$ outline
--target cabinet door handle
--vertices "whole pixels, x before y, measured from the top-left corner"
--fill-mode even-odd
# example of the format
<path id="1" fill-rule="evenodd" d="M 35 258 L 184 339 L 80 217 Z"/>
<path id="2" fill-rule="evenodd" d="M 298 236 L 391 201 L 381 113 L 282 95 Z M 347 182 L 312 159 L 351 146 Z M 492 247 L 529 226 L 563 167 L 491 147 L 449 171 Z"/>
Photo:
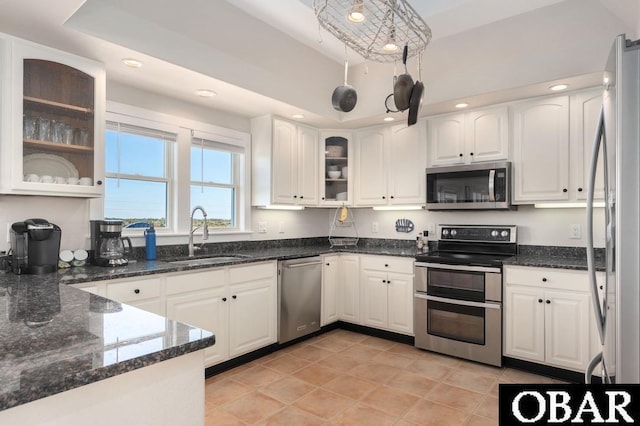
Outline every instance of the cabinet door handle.
<path id="1" fill-rule="evenodd" d="M 237 295 L 232 295 L 233 300 L 234 299 L 237 299 Z"/>
<path id="2" fill-rule="evenodd" d="M 226 302 L 227 300 L 226 296 L 225 298 L 224 296 L 222 299 L 223 302 Z"/>
<path id="3" fill-rule="evenodd" d="M 330 263 L 326 263 L 326 266 L 330 266 Z"/>
<path id="4" fill-rule="evenodd" d="M 394 198 L 393 194 L 392 196 L 390 196 L 391 199 L 395 199 Z"/>
<path id="5" fill-rule="evenodd" d="M 550 300 L 546 300 L 546 304 L 550 304 L 552 302 Z"/>
<path id="6" fill-rule="evenodd" d="M 538 303 L 543 303 L 543 299 L 538 299 Z"/>
<path id="7" fill-rule="evenodd" d="M 578 187 L 578 192 L 582 192 L 583 190 L 584 189 L 580 187 L 579 189 Z"/>
<path id="8" fill-rule="evenodd" d="M 138 288 L 134 289 L 134 293 L 137 294 L 141 293 L 140 292 L 140 289 L 136 289 Z"/>
<path id="9" fill-rule="evenodd" d="M 547 282 L 547 278 L 543 277 L 542 280 L 542 282 Z"/>
<path id="10" fill-rule="evenodd" d="M 383 201 L 385 199 L 387 198 L 384 196 L 382 196 Z"/>
<path id="11" fill-rule="evenodd" d="M 563 188 L 563 193 L 569 192 L 568 191 L 568 189 L 567 188 Z"/>
<path id="12" fill-rule="evenodd" d="M 301 199 L 305 198 L 301 195 L 300 198 Z"/>
<path id="13" fill-rule="evenodd" d="M 470 156 L 473 156 L 475 154 L 472 152 L 470 152 Z"/>
<path id="14" fill-rule="evenodd" d="M 296 197 L 297 199 L 297 195 L 293 195 L 294 200 Z"/>
<path id="15" fill-rule="evenodd" d="M 322 200 L 325 200 L 325 197 L 323 195 Z"/>
<path id="16" fill-rule="evenodd" d="M 460 152 L 459 157 L 463 157 L 463 153 L 461 153 Z"/>
<path id="17" fill-rule="evenodd" d="M 388 267 L 389 267 L 389 264 L 386 264 L 383 266 Z"/>
<path id="18" fill-rule="evenodd" d="M 98 184 L 96 185 L 102 185 L 103 184 L 102 180 L 98 180 L 96 183 Z"/>
<path id="19" fill-rule="evenodd" d="M 382 283 L 386 283 L 386 279 L 385 281 L 383 278 Z"/>

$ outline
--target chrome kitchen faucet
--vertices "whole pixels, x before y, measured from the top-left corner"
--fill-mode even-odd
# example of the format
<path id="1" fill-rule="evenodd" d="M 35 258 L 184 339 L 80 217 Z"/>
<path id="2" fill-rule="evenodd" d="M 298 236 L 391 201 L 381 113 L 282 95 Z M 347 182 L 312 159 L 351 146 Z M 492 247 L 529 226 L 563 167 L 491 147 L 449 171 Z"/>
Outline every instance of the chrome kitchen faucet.
<path id="1" fill-rule="evenodd" d="M 202 206 L 197 206 L 192 209 L 190 220 L 190 226 L 188 246 L 188 256 L 193 257 L 196 249 L 201 250 L 204 241 L 208 239 L 208 233 L 207 214 Z M 200 226 L 193 227 L 193 221 L 194 215 L 197 210 L 201 210 L 203 214 L 204 218 L 202 243 L 200 247 L 194 248 L 193 239 L 193 234 Z"/>

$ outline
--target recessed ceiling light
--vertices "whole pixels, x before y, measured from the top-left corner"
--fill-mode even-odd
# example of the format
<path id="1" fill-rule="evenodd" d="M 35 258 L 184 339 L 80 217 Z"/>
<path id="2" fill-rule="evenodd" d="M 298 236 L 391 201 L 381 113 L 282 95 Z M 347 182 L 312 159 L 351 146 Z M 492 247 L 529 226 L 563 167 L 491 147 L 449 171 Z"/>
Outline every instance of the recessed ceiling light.
<path id="1" fill-rule="evenodd" d="M 390 121 L 394 121 L 396 119 L 393 117 L 388 116 L 384 118 L 383 121 L 390 122 Z"/>
<path id="2" fill-rule="evenodd" d="M 292 118 L 297 119 L 303 119 L 305 116 L 302 114 L 294 114 L 293 113 Z"/>
<path id="3" fill-rule="evenodd" d="M 558 84 L 550 87 L 549 89 L 553 91 L 560 91 L 564 90 L 568 88 L 568 85 L 566 84 Z"/>
<path id="4" fill-rule="evenodd" d="M 196 95 L 202 97 L 212 97 L 216 95 L 216 92 L 212 91 L 214 90 L 204 89 L 199 89 L 195 91 L 195 93 Z"/>
<path id="5" fill-rule="evenodd" d="M 125 58 L 121 60 L 124 64 L 132 68 L 139 68 L 143 66 L 142 62 L 132 58 Z"/>
<path id="6" fill-rule="evenodd" d="M 462 102 L 464 103 L 459 103 L 454 106 L 457 108 L 465 108 L 469 106 L 469 105 L 470 104 Z"/>

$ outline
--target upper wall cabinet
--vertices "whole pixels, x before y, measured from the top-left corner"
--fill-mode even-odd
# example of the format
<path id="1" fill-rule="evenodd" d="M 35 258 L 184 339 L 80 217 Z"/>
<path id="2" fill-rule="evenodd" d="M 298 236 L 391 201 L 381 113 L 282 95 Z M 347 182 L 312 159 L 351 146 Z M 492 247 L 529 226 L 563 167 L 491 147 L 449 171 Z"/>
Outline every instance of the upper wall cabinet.
<path id="1" fill-rule="evenodd" d="M 544 200 L 568 201 L 569 194 L 569 96 L 558 96 L 528 100 L 515 104 L 513 108 L 514 157 L 513 162 L 514 190 L 514 203 L 524 204 Z"/>
<path id="2" fill-rule="evenodd" d="M 425 122 L 421 121 L 413 126 L 400 125 L 389 127 L 382 127 L 363 130 L 356 133 L 355 148 L 355 186 L 355 206 L 366 206 L 424 204 L 425 200 L 426 134 Z"/>
<path id="3" fill-rule="evenodd" d="M 2 97 L 0 180 L 0 192 L 10 194 L 17 194 L 86 197 L 100 197 L 103 193 L 104 168 L 105 72 L 101 64 L 73 55 L 20 40 L 7 37 L 0 40 L 2 51 L 2 76 L 0 93 Z"/>
<path id="4" fill-rule="evenodd" d="M 428 140 L 428 162 L 430 166 L 448 165 L 487 161 L 506 160 L 508 156 L 508 108 L 504 106 L 472 111 L 467 113 L 451 114 L 435 117 L 428 120 L 429 135 Z"/>
<path id="5" fill-rule="evenodd" d="M 252 132 L 253 178 L 252 189 L 252 205 L 263 206 L 275 204 L 296 205 L 309 205 L 314 206 L 318 204 L 319 151 L 318 146 L 318 130 L 268 116 L 253 118 L 251 122 Z"/>
<path id="6" fill-rule="evenodd" d="M 321 131 L 320 154 L 320 195 L 320 206 L 340 206 L 343 204 L 351 205 L 353 200 L 352 169 L 351 165 L 353 156 L 352 153 L 351 133 L 340 131 Z"/>

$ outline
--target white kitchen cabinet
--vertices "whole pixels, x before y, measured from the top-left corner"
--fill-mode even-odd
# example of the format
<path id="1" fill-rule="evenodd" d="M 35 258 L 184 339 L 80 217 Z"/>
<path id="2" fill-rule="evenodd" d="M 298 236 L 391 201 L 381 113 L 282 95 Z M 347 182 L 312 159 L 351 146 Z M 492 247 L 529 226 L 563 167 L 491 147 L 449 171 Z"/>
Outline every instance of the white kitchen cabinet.
<path id="1" fill-rule="evenodd" d="M 579 201 L 586 200 L 588 187 L 589 170 L 600 111 L 602 107 L 602 89 L 596 89 L 570 95 L 570 148 L 571 146 L 569 167 L 571 171 L 570 198 Z M 604 200 L 604 183 L 602 161 L 602 154 L 597 162 L 594 199 Z"/>
<path id="2" fill-rule="evenodd" d="M 340 264 L 339 271 L 340 283 L 338 293 L 338 307 L 340 320 L 356 324 L 360 323 L 360 255 L 354 254 L 342 254 L 340 257 Z"/>
<path id="3" fill-rule="evenodd" d="M 426 129 L 424 121 L 420 121 L 415 125 L 409 127 L 405 125 L 367 129 L 356 133 L 355 148 L 355 190 L 355 206 L 404 205 L 424 204 L 426 195 L 425 186 L 426 148 Z"/>
<path id="4" fill-rule="evenodd" d="M 180 321 L 211 332 L 215 334 L 216 344 L 205 349 L 205 367 L 225 361 L 228 357 L 229 334 L 228 311 L 229 302 L 226 285 L 226 272 L 224 268 L 177 274 L 172 274 L 166 277 L 166 316 L 171 319 Z"/>
<path id="5" fill-rule="evenodd" d="M 325 130 L 320 133 L 320 182 L 320 206 L 329 207 L 336 207 L 344 205 L 351 205 L 353 202 L 353 151 L 352 136 L 350 132 L 330 130 Z M 329 171 L 335 172 L 333 177 L 329 175 Z"/>
<path id="6" fill-rule="evenodd" d="M 512 357 L 576 371 L 583 371 L 596 351 L 592 341 L 594 334 L 594 325 L 591 318 L 591 300 L 587 272 L 557 269 L 508 266 L 505 269 L 505 287 L 504 320 L 505 327 L 504 354 Z"/>
<path id="7" fill-rule="evenodd" d="M 569 194 L 569 96 L 557 96 L 553 97 L 538 98 L 517 103 L 513 107 L 513 126 L 514 148 L 513 169 L 514 191 L 514 204 L 524 204 L 539 201 L 568 201 Z"/>
<path id="8" fill-rule="evenodd" d="M 361 322 L 365 325 L 411 335 L 413 331 L 413 259 L 405 259 L 397 257 L 379 256 L 361 256 L 361 301 L 362 311 Z"/>
<path id="9" fill-rule="evenodd" d="M 1 102 L 0 151 L 0 192 L 10 194 L 76 197 L 100 197 L 103 193 L 104 165 L 105 91 L 105 71 L 102 64 L 70 54 L 7 36 L 0 38 L 0 59 L 2 79 L 0 90 Z M 78 184 L 78 178 L 90 178 L 85 184 Z"/>
<path id="10" fill-rule="evenodd" d="M 340 255 L 327 255 L 323 257 L 322 280 L 322 294 L 321 327 L 339 320 L 338 297 L 338 291 L 340 284 Z"/>
<path id="11" fill-rule="evenodd" d="M 230 298 L 229 311 L 229 357 L 235 357 L 267 345 L 277 341 L 277 267 L 275 261 L 248 265 L 229 266 L 229 281 L 228 294 Z"/>
<path id="12" fill-rule="evenodd" d="M 165 303 L 163 291 L 163 276 L 155 276 L 150 278 L 139 278 L 109 281 L 106 285 L 106 292 L 105 297 L 120 302 L 160 315 L 165 315 Z"/>
<path id="13" fill-rule="evenodd" d="M 509 128 L 509 118 L 507 105 L 490 108 L 480 109 L 463 113 L 451 114 L 430 118 L 428 122 L 428 166 L 451 165 L 487 161 L 507 160 L 509 156 L 508 132 Z"/>
<path id="14" fill-rule="evenodd" d="M 253 166 L 252 199 L 252 205 L 262 206 L 274 204 L 297 205 L 318 205 L 318 181 L 319 171 L 318 130 L 269 116 L 263 116 L 252 119 L 252 162 Z"/>

